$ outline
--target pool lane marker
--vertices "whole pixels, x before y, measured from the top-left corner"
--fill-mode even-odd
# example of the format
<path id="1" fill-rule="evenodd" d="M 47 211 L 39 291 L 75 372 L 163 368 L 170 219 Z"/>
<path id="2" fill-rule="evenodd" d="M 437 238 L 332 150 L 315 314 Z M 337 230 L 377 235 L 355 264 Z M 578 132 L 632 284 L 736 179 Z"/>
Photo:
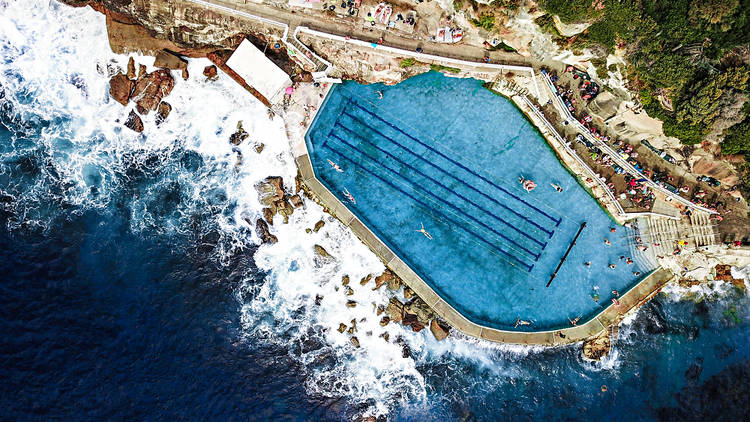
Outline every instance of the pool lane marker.
<path id="1" fill-rule="evenodd" d="M 475 176 L 500 190 L 552 220 L 558 227 L 563 218 L 558 218 L 556 219 L 537 207 L 525 201 L 521 198 L 489 180 L 483 176 L 473 171 L 456 161 L 404 131 L 371 111 L 361 106 L 358 102 L 352 100 L 349 102 L 379 120 L 425 147 L 429 149 Z"/>
<path id="2" fill-rule="evenodd" d="M 546 285 L 546 287 L 549 287 L 551 283 L 556 276 L 561 267 L 565 261 L 569 253 L 573 247 L 576 243 L 576 241 L 582 232 L 585 227 L 588 224 L 584 221 L 581 225 L 577 233 L 570 244 L 555 270 L 552 274 L 549 280 Z"/>
<path id="3" fill-rule="evenodd" d="M 554 230 L 548 230 L 526 216 L 511 208 L 485 193 L 479 190 L 470 184 L 462 180 L 426 159 L 424 157 L 384 134 L 372 126 L 353 115 L 346 112 L 342 114 L 355 120 L 389 141 L 423 161 L 437 170 L 483 196 L 498 205 L 509 211 L 520 218 L 536 227 L 548 235 L 549 239 L 553 236 Z M 351 129 L 341 124 L 337 120 L 333 127 L 338 126 L 343 128 L 353 133 Z M 331 136 L 333 129 L 328 135 Z"/>
<path id="4" fill-rule="evenodd" d="M 517 246 L 533 257 L 535 262 L 539 259 L 540 255 L 531 251 L 482 222 L 474 218 L 459 208 L 452 204 L 441 201 L 436 195 L 425 192 L 434 198 L 439 202 L 449 206 L 459 213 L 464 215 L 475 222 L 504 239 Z M 487 241 L 480 236 L 444 214 L 440 213 L 442 216 L 497 250 L 519 262 L 520 264 L 526 266 L 529 272 L 534 267 L 521 259 L 509 253 L 503 249 Z M 386 183 L 386 184 L 406 195 L 423 206 L 437 211 L 438 210 L 430 206 L 404 191 L 374 172 L 360 165 L 360 168 Z M 332 136 L 369 159 L 371 161 L 378 163 L 378 161 L 335 135 Z M 357 166 L 355 162 L 340 150 L 327 144 L 326 147 L 346 160 Z M 419 192 L 416 185 L 410 183 L 408 179 L 404 179 L 415 191 Z M 389 167 L 389 171 L 394 172 Z"/>
<path id="5" fill-rule="evenodd" d="M 485 208 L 460 194 L 452 190 L 435 179 L 425 174 L 416 168 L 383 149 L 361 137 L 357 136 L 351 129 L 337 123 L 337 125 L 353 134 L 355 138 L 358 138 L 374 147 L 392 159 L 407 167 L 417 173 L 428 179 L 437 185 L 448 191 L 482 211 L 494 219 L 499 221 L 535 243 L 540 246 L 542 252 L 546 247 L 548 242 L 543 242 L 522 231 L 507 221 L 485 209 Z M 348 146 L 358 151 L 364 155 L 367 155 L 357 148 L 336 135 L 329 135 L 339 140 Z M 532 254 L 534 253 L 513 241 L 513 243 Z M 449 203 L 443 197 L 442 202 Z M 540 254 L 536 254 L 536 260 L 538 260 Z M 405 179 L 403 175 L 400 176 Z"/>

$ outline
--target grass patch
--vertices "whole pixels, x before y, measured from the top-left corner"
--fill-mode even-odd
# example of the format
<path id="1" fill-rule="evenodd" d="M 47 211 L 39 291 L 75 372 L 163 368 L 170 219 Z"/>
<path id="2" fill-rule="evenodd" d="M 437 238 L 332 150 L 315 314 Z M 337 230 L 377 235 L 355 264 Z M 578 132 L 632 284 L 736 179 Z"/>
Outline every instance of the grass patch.
<path id="1" fill-rule="evenodd" d="M 416 59 L 412 58 L 405 58 L 407 59 L 403 59 L 400 63 L 400 67 L 403 68 L 407 68 L 413 66 L 417 63 Z"/>
<path id="2" fill-rule="evenodd" d="M 445 72 L 457 74 L 461 72 L 462 71 L 458 68 L 452 67 L 436 64 L 432 64 L 431 63 L 430 68 L 432 71 Z"/>

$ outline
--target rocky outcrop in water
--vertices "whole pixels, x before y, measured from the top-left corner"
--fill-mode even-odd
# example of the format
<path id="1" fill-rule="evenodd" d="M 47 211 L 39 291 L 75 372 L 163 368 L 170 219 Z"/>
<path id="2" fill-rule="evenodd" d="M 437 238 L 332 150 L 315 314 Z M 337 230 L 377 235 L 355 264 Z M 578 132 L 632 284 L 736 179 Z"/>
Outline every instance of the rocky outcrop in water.
<path id="1" fill-rule="evenodd" d="M 109 92 L 112 98 L 126 107 L 136 83 L 133 80 L 129 79 L 127 75 L 120 73 L 118 73 L 110 79 L 110 87 Z"/>
<path id="2" fill-rule="evenodd" d="M 136 114 L 134 110 L 131 110 L 126 121 L 125 121 L 124 125 L 130 129 L 138 133 L 143 132 L 144 128 L 142 120 L 138 114 Z"/>
<path id="3" fill-rule="evenodd" d="M 588 359 L 595 360 L 599 360 L 607 355 L 610 350 L 610 339 L 608 331 L 604 329 L 598 336 L 590 338 L 584 341 L 583 346 L 583 354 Z"/>
<path id="4" fill-rule="evenodd" d="M 171 92 L 174 86 L 174 79 L 169 71 L 165 69 L 159 69 L 137 79 L 135 86 L 131 95 L 131 99 L 135 101 L 137 110 L 142 115 L 156 110 L 161 100 Z"/>

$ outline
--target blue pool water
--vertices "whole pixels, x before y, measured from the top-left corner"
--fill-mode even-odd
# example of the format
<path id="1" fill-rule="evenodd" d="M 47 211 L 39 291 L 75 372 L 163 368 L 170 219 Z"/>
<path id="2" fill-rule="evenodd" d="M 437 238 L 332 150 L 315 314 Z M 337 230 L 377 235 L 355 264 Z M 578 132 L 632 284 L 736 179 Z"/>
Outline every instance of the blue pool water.
<path id="1" fill-rule="evenodd" d="M 325 185 L 445 299 L 475 322 L 502 329 L 512 328 L 518 317 L 534 322 L 527 330 L 551 329 L 569 325 L 568 318 L 589 319 L 612 301 L 612 290 L 625 291 L 651 269 L 631 251 L 633 232 L 621 226 L 610 232 L 616 225 L 564 167 L 534 127 L 510 101 L 483 88 L 478 80 L 450 78 L 432 71 L 390 87 L 346 82 L 332 90 L 306 137 L 315 171 Z M 544 287 L 583 222 L 588 223 L 550 287 Z M 518 181 L 519 176 L 535 181 L 539 187 L 527 193 Z M 432 240 L 417 231 L 424 225 Z M 343 173 L 333 169 L 328 160 L 341 166 Z M 351 192 L 357 204 L 348 200 L 343 192 Z M 632 257 L 636 262 L 628 266 L 622 257 Z M 562 194 L 552 187 L 553 183 L 563 187 Z M 378 89 L 384 93 L 383 100 L 378 99 Z"/>

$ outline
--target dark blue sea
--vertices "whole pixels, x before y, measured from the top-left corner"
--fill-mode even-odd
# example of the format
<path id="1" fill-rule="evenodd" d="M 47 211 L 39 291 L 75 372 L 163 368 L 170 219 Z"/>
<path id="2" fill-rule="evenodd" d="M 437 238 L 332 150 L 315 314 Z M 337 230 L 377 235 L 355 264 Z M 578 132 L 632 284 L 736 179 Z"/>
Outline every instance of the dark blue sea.
<path id="1" fill-rule="evenodd" d="M 191 60 L 189 81 L 179 79 L 168 99 L 175 110 L 159 127 L 151 116 L 144 119 L 145 131 L 139 135 L 121 126 L 130 109 L 108 98 L 108 80 L 129 58 L 109 51 L 103 16 L 89 9 L 74 9 L 51 1 L 0 1 L 0 370 L 0 420 L 349 420 L 372 415 L 382 420 L 440 421 L 549 420 L 746 420 L 750 406 L 750 300 L 746 291 L 719 283 L 691 289 L 669 288 L 623 323 L 611 354 L 601 362 L 584 361 L 579 344 L 555 349 L 494 345 L 453 334 L 439 343 L 426 331 L 414 333 L 392 324 L 381 328 L 375 307 L 388 301 L 388 293 L 355 282 L 384 267 L 359 241 L 312 202 L 272 228 L 280 242 L 261 246 L 251 224 L 262 212 L 255 185 L 268 175 L 281 176 L 289 187 L 296 173 L 282 120 L 269 118 L 263 107 L 226 77 L 208 83 L 200 76 L 206 60 Z M 241 119 L 251 137 L 235 150 L 227 140 Z M 336 331 L 340 323 L 352 326 L 355 319 L 361 348 L 352 347 L 349 334 Z M 335 259 L 322 259 L 312 251 L 315 244 L 323 245 Z M 349 274 L 355 294 L 346 297 L 340 281 Z M 327 224 L 318 232 L 305 232 L 322 218 Z M 137 62 L 150 65 L 154 58 L 136 56 Z M 345 306 L 350 297 L 359 303 L 354 309 Z"/>

